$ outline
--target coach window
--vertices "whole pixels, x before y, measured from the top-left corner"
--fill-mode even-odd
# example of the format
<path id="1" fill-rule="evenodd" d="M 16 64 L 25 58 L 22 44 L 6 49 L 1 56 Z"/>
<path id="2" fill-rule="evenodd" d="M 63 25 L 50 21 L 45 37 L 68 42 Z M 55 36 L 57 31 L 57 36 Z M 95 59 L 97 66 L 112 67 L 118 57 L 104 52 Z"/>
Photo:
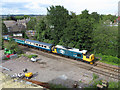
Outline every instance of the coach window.
<path id="1" fill-rule="evenodd" d="M 77 54 L 78 57 L 81 57 L 81 54 Z"/>
<path id="2" fill-rule="evenodd" d="M 42 47 L 44 46 L 42 45 L 41 45 Z"/>
<path id="3" fill-rule="evenodd" d="M 45 48 L 47 47 L 45 46 L 44 46 Z"/>
<path id="4" fill-rule="evenodd" d="M 35 45 L 38 46 L 38 44 Z"/>

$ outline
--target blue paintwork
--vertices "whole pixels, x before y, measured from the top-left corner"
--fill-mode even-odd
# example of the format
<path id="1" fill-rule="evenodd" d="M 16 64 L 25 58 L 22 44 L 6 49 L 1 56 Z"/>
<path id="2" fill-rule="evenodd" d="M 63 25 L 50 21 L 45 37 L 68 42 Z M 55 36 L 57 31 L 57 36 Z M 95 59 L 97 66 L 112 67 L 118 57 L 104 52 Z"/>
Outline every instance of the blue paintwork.
<path id="1" fill-rule="evenodd" d="M 8 40 L 8 37 L 10 35 L 5 35 L 3 36 L 4 40 Z M 6 37 L 7 39 L 5 39 Z"/>
<path id="2" fill-rule="evenodd" d="M 46 43 L 33 40 L 25 39 L 27 40 L 24 40 L 29 42 L 38 44 L 48 46 L 49 48 L 49 49 L 42 47 L 37 46 L 26 43 L 25 44 L 29 46 L 31 46 L 42 49 L 49 51 L 51 51 L 51 46 L 52 48 L 53 44 Z"/>
<path id="3" fill-rule="evenodd" d="M 44 47 L 35 46 L 30 44 L 26 44 L 25 42 L 25 45 L 34 47 L 39 48 L 44 50 L 51 51 L 51 47 L 50 49 L 42 48 Z"/>
<path id="4" fill-rule="evenodd" d="M 22 44 L 25 44 L 25 41 L 23 40 L 18 39 L 14 38 L 15 42 Z"/>
<path id="5" fill-rule="evenodd" d="M 25 39 L 27 40 L 19 40 L 14 38 L 15 42 L 27 45 L 28 46 L 30 46 L 38 48 L 49 51 L 51 51 L 52 46 L 54 45 L 52 44 L 46 43 L 33 40 Z M 71 57 L 79 59 L 83 59 L 83 57 L 82 53 L 79 53 L 74 51 L 69 51 L 68 49 L 64 50 L 66 49 L 57 48 L 57 53 L 60 54 Z M 29 42 L 38 44 L 47 46 L 51 49 L 47 49 L 46 48 L 33 45 L 25 43 L 25 41 L 28 41 Z M 10 40 L 8 36 L 8 35 L 2 37 L 8 37 L 8 38 L 4 40 Z M 82 57 L 77 56 L 77 54 L 80 54 L 81 56 Z"/>
<path id="6" fill-rule="evenodd" d="M 5 39 L 3 40 L 9 40 L 7 39 L 3 38 Z"/>
<path id="7" fill-rule="evenodd" d="M 60 54 L 67 56 L 76 58 L 81 59 L 83 59 L 83 57 L 82 53 L 74 52 L 76 51 L 71 51 L 63 49 L 57 48 L 57 53 Z M 81 56 L 82 57 L 78 57 L 77 54 L 80 54 Z"/>

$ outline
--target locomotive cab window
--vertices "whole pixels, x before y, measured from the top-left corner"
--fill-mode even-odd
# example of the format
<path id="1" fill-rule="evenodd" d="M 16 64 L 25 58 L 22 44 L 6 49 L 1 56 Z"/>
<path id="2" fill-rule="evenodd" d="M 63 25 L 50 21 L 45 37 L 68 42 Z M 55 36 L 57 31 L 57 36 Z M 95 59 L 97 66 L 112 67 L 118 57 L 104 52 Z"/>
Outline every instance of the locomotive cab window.
<path id="1" fill-rule="evenodd" d="M 46 46 L 43 47 L 46 48 Z"/>
<path id="2" fill-rule="evenodd" d="M 81 54 L 77 54 L 78 57 L 81 57 Z"/>

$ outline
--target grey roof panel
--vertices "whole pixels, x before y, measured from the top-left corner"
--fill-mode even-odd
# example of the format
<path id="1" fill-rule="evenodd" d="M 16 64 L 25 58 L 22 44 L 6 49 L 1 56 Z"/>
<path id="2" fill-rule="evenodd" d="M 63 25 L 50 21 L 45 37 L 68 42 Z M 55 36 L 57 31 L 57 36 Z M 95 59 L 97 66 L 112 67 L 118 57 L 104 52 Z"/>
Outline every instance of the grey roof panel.
<path id="1" fill-rule="evenodd" d="M 48 46 L 52 46 L 53 44 L 46 43 L 33 40 L 26 39 L 25 41 L 32 42 L 30 43 L 35 43 Z"/>

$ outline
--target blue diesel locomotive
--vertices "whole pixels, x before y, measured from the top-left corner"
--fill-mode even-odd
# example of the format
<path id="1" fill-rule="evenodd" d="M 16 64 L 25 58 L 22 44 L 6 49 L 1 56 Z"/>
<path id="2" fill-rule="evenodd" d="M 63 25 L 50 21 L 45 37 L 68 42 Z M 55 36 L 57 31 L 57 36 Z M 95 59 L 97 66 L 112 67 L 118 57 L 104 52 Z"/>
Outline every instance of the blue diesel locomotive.
<path id="1" fill-rule="evenodd" d="M 8 35 L 5 35 L 3 36 L 4 40 L 10 40 L 10 38 L 13 38 L 14 41 L 20 44 L 25 45 L 30 47 L 34 47 L 39 49 L 46 50 L 46 51 L 62 55 L 69 57 L 71 57 L 79 60 L 84 61 L 90 64 L 94 64 L 94 58 L 95 60 L 94 54 L 89 55 L 85 54 L 87 53 L 87 50 L 85 50 L 79 51 L 79 49 L 66 47 L 59 45 L 57 45 L 46 43 L 33 40 L 20 38 L 12 37 Z"/>

